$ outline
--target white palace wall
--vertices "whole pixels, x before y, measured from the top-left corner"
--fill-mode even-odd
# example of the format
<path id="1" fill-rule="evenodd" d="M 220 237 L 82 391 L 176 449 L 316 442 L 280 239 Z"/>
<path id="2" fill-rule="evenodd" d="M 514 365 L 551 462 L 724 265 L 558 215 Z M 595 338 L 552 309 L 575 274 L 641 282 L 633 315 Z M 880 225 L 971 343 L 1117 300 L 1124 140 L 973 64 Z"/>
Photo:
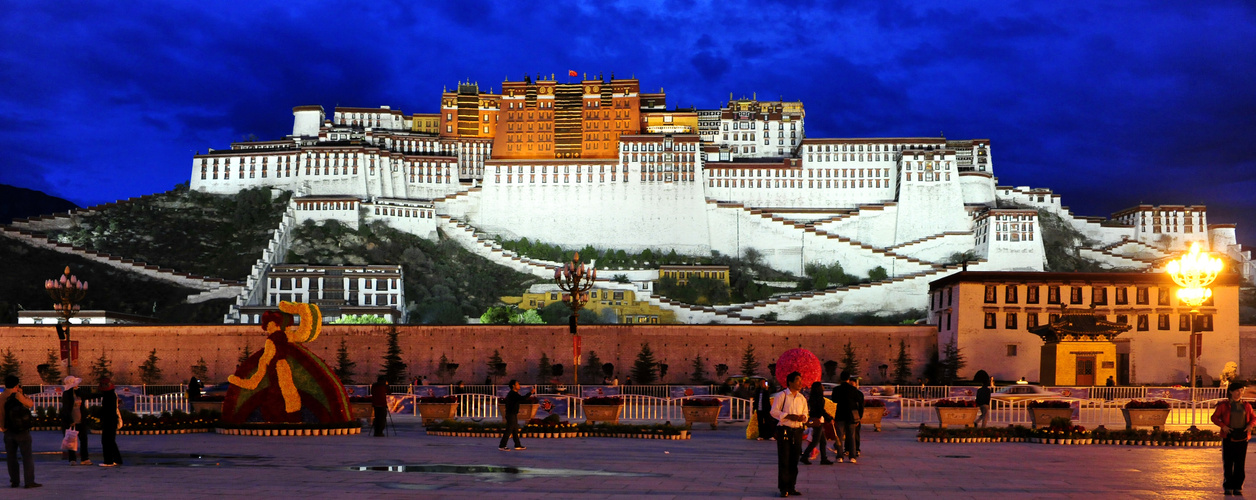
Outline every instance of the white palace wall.
<path id="1" fill-rule="evenodd" d="M 814 225 L 817 229 L 877 247 L 885 248 L 894 245 L 895 233 L 895 227 L 898 215 L 898 208 L 895 203 L 891 202 L 882 205 L 869 205 L 859 207 L 858 211 L 850 215 Z"/>

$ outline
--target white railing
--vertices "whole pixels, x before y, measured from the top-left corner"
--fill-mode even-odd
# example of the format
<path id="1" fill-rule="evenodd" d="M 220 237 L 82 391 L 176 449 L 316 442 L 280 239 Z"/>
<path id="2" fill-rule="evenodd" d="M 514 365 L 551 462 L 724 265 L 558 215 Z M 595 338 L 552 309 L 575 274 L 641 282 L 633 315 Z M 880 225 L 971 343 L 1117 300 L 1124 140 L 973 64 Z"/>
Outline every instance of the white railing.
<path id="1" fill-rule="evenodd" d="M 469 418 L 474 420 L 491 419 L 500 419 L 497 405 L 498 401 L 497 397 L 484 394 L 464 394 L 456 394 L 459 404 L 457 410 L 456 418 Z"/>
<path id="2" fill-rule="evenodd" d="M 708 398 L 722 400 L 720 419 L 727 421 L 740 421 L 749 420 L 753 409 L 753 401 L 746 399 L 724 396 L 695 396 L 684 398 L 663 398 L 651 396 L 630 394 L 619 396 L 624 404 L 620 416 L 620 421 L 670 421 L 678 423 L 684 419 L 682 407 L 684 399 L 699 398 Z M 457 394 L 459 405 L 456 417 L 477 420 L 501 418 L 498 408 L 498 397 L 481 394 Z M 536 394 L 539 400 L 560 400 L 565 403 L 565 409 L 557 413 L 569 419 L 584 419 L 583 399 L 565 394 Z"/>
<path id="3" fill-rule="evenodd" d="M 684 417 L 679 409 L 679 401 L 651 396 L 630 394 L 621 396 L 624 406 L 619 420 L 673 420 Z"/>
<path id="4" fill-rule="evenodd" d="M 172 393 L 157 395 L 138 395 L 134 396 L 134 408 L 133 412 L 140 415 L 155 414 L 159 415 L 164 412 L 172 412 L 176 411 L 189 412 L 189 405 L 185 393 Z"/>
<path id="5" fill-rule="evenodd" d="M 1089 428 L 1100 425 L 1110 428 L 1121 429 L 1125 424 L 1122 410 L 1130 400 L 1109 400 L 1092 398 L 1069 401 L 1075 401 L 1078 407 L 1077 418 L 1073 419 L 1075 423 Z M 1211 425 L 1211 416 L 1216 405 L 1222 399 L 1218 398 L 1194 402 L 1168 399 L 1170 410 L 1165 426 L 1184 427 L 1194 426 L 1208 429 Z M 992 398 L 988 425 L 1029 425 L 1030 421 L 1028 408 L 1029 400 L 1010 402 Z M 917 423 L 936 424 L 938 420 L 935 408 L 936 399 L 906 399 L 901 399 L 901 411 L 899 420 L 903 423 Z M 973 399 L 971 398 L 950 398 L 954 399 Z"/>

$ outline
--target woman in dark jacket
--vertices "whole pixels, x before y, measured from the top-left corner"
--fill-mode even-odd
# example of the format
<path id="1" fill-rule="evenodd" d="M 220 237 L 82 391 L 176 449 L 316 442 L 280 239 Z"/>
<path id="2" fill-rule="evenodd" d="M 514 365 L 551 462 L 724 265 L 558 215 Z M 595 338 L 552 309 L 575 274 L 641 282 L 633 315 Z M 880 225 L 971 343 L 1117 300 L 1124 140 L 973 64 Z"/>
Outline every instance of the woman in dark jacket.
<path id="1" fill-rule="evenodd" d="M 834 463 L 827 458 L 826 438 L 823 429 L 824 424 L 832 420 L 825 410 L 825 398 L 823 385 L 817 381 L 812 384 L 809 392 L 808 403 L 809 418 L 811 419 L 810 425 L 814 424 L 811 430 L 812 437 L 809 446 L 803 451 L 800 462 L 810 466 L 809 456 L 815 448 L 819 445 L 821 465 L 830 465 Z"/>
<path id="2" fill-rule="evenodd" d="M 64 435 L 70 428 L 80 432 L 81 422 L 80 402 L 75 393 L 82 379 L 71 376 L 66 376 L 62 384 L 64 384 L 59 415 Z M 71 465 L 75 465 L 78 461 L 75 450 L 64 450 L 63 456 Z M 80 437 L 80 447 L 86 449 L 82 445 Z"/>
<path id="3" fill-rule="evenodd" d="M 99 391 L 101 398 L 100 429 L 103 455 L 101 467 L 110 467 L 121 465 L 122 461 L 116 442 L 116 433 L 119 427 L 119 419 L 118 400 L 113 383 L 109 378 L 102 378 L 99 383 Z"/>

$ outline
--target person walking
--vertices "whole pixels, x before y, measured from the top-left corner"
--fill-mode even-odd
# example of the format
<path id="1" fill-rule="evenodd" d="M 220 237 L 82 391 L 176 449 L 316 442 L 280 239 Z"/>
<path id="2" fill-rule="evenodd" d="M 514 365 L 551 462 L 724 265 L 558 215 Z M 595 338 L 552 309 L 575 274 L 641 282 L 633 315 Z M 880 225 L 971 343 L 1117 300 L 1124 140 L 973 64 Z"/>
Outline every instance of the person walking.
<path id="1" fill-rule="evenodd" d="M 196 376 L 192 376 L 188 382 L 186 392 L 188 401 L 197 401 L 201 398 L 204 387 L 202 382 Z"/>
<path id="2" fill-rule="evenodd" d="M 520 394 L 519 391 L 521 387 L 517 380 L 509 380 L 510 391 L 505 398 L 504 407 L 504 412 L 505 428 L 499 444 L 499 450 L 504 451 L 510 451 L 507 447 L 508 439 L 513 438 L 514 446 L 514 450 L 526 450 L 526 447 L 521 444 L 520 437 L 520 430 L 518 422 L 518 414 L 521 403 L 525 400 L 526 396 Z"/>
<path id="3" fill-rule="evenodd" d="M 796 371 L 788 374 L 786 380 L 787 388 L 775 395 L 772 399 L 771 416 L 779 421 L 776 431 L 778 462 L 778 487 L 781 497 L 796 496 L 802 495 L 796 489 L 799 462 L 802 450 L 801 443 L 804 426 L 808 419 L 808 408 L 807 401 L 800 393 L 802 385 L 801 374 Z"/>
<path id="4" fill-rule="evenodd" d="M 859 454 L 859 426 L 863 415 L 864 401 L 864 395 L 858 388 L 859 378 L 844 370 L 840 376 L 842 383 L 834 388 L 832 392 L 832 398 L 838 406 L 837 413 L 835 417 L 835 427 L 844 446 L 844 452 L 850 463 L 857 463 L 857 458 Z M 840 454 L 837 461 L 842 461 Z"/>
<path id="5" fill-rule="evenodd" d="M 73 430 L 77 433 L 81 433 L 82 419 L 81 407 L 82 403 L 76 392 L 82 380 L 71 375 L 63 378 L 63 390 L 61 398 L 61 406 L 59 416 L 64 436 L 68 430 Z M 77 450 L 67 448 L 62 455 L 71 465 L 76 465 L 80 462 L 77 457 Z M 83 439 L 76 438 L 81 447 Z"/>
<path id="6" fill-rule="evenodd" d="M 1220 428 L 1220 433 L 1223 437 L 1222 446 L 1223 473 L 1224 475 L 1223 488 L 1225 495 L 1241 495 L 1242 486 L 1245 479 L 1245 457 L 1253 428 L 1256 427 L 1256 414 L 1251 405 L 1241 399 L 1246 384 L 1241 381 L 1234 381 L 1228 387 L 1228 398 L 1218 403 L 1210 420 Z"/>
<path id="7" fill-rule="evenodd" d="M 23 394 L 18 377 L 14 375 L 7 375 L 4 380 L 5 390 L 0 395 L 0 429 L 3 433 L 11 489 L 20 487 L 19 472 L 25 482 L 25 488 L 37 488 L 43 486 L 34 480 L 34 459 L 32 453 L 32 442 L 31 429 L 33 422 L 30 410 L 34 405 L 33 401 Z M 21 458 L 21 465 L 19 468 L 19 451 Z"/>
<path id="8" fill-rule="evenodd" d="M 824 394 L 822 382 L 816 381 L 811 386 L 808 397 L 808 413 L 809 417 L 808 426 L 812 428 L 812 437 L 809 445 L 803 452 L 800 460 L 802 464 L 810 465 L 809 456 L 816 447 L 820 448 L 821 465 L 831 465 L 835 463 L 828 459 L 824 427 L 832 422 L 832 416 L 828 415 L 825 408 L 827 399 Z"/>
<path id="9" fill-rule="evenodd" d="M 755 404 L 758 428 L 759 430 L 759 440 L 774 439 L 777 422 L 771 415 L 772 403 L 772 394 L 770 391 L 767 380 L 762 380 L 755 396 Z"/>
<path id="10" fill-rule="evenodd" d="M 122 459 L 116 441 L 116 434 L 122 423 L 115 387 L 110 378 L 104 377 L 98 382 L 98 390 L 101 398 L 100 409 L 100 429 L 103 455 L 101 467 L 112 467 L 122 465 Z"/>
<path id="11" fill-rule="evenodd" d="M 386 426 L 388 413 L 387 402 L 387 397 L 389 393 L 389 387 L 384 376 L 380 375 L 375 383 L 370 386 L 371 399 L 373 410 L 373 423 L 374 437 L 384 437 Z"/>
<path id="12" fill-rule="evenodd" d="M 978 390 L 976 394 L 976 404 L 979 409 L 980 413 L 974 424 L 975 427 L 986 427 L 988 422 L 991 402 L 992 389 L 991 384 L 991 377 L 986 376 L 981 381 L 982 385 Z"/>

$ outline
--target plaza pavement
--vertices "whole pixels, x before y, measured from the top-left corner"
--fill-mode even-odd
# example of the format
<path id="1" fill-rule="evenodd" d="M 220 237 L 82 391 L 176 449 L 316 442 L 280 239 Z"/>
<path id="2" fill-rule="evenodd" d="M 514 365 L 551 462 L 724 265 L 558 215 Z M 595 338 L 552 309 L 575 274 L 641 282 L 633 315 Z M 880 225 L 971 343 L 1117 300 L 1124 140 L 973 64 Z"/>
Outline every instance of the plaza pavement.
<path id="1" fill-rule="evenodd" d="M 744 440 L 745 426 L 699 427 L 690 441 L 674 441 L 598 438 L 525 440 L 526 451 L 499 452 L 495 439 L 425 436 L 416 417 L 397 417 L 397 437 L 375 438 L 365 435 L 329 437 L 247 437 L 206 434 L 118 437 L 126 466 L 115 468 L 70 466 L 60 460 L 58 432 L 35 432 L 36 478 L 45 487 L 33 490 L 0 488 L 0 498 L 258 498 L 507 498 L 511 499 L 624 498 L 759 498 L 776 496 L 775 443 Z M 932 444 L 915 442 L 913 428 L 887 425 L 883 433 L 865 432 L 861 463 L 801 466 L 798 488 L 808 498 L 976 498 L 1221 498 L 1220 448 L 1176 448 L 1018 444 Z M 442 472 L 400 472 L 400 466 L 438 465 L 515 467 L 511 470 L 441 468 Z M 99 462 L 99 435 L 91 436 L 92 460 Z"/>

